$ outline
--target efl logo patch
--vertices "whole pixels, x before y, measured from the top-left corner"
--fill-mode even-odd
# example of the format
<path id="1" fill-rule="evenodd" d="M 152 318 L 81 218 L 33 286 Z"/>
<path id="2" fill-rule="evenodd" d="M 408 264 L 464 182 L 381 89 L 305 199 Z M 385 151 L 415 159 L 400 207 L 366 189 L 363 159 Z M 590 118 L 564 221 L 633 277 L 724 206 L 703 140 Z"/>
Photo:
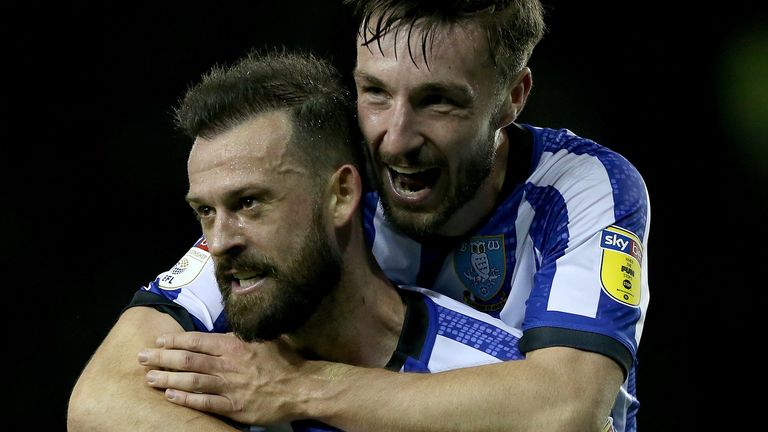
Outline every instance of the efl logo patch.
<path id="1" fill-rule="evenodd" d="M 210 257 L 205 239 L 201 239 L 189 250 L 181 260 L 174 265 L 171 269 L 160 275 L 158 284 L 159 288 L 166 290 L 175 290 L 194 281 L 204 268 L 205 264 Z"/>
<path id="2" fill-rule="evenodd" d="M 632 306 L 638 306 L 640 302 L 640 291 L 642 252 L 642 246 L 638 237 L 631 232 L 615 226 L 610 226 L 601 232 L 600 246 L 602 250 L 601 269 L 601 281 L 605 292 L 613 298 L 622 303 Z"/>
<path id="3" fill-rule="evenodd" d="M 475 298 L 484 301 L 492 299 L 499 291 L 504 281 L 506 268 L 506 259 L 503 234 L 495 236 L 485 236 L 473 237 L 468 241 L 461 244 L 454 254 L 454 268 L 462 282 Z"/>

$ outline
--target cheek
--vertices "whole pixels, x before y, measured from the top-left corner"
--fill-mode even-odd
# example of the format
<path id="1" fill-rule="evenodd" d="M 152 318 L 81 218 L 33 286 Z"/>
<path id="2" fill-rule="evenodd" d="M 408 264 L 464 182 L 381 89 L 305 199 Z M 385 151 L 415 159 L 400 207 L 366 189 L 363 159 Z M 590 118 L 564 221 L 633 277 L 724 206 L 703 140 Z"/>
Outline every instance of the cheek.
<path id="1" fill-rule="evenodd" d="M 476 158 L 479 152 L 486 147 L 486 137 L 480 135 L 480 130 L 477 129 L 467 130 L 472 133 L 455 134 L 447 138 L 440 147 L 440 150 L 447 160 L 449 164 L 454 170 L 465 164 L 468 160 Z"/>
<path id="2" fill-rule="evenodd" d="M 313 209 L 311 199 L 309 199 L 304 202 L 297 202 L 292 205 L 286 206 L 284 210 L 276 221 L 273 231 L 273 237 L 277 237 L 276 240 L 281 242 L 286 245 L 291 243 L 297 237 L 296 233 L 305 231 L 313 222 Z M 308 186 L 302 185 L 303 190 L 308 190 Z M 300 187 L 295 185 L 291 187 Z M 314 194 L 314 191 L 309 191 Z"/>
<path id="3" fill-rule="evenodd" d="M 449 127 L 435 128 L 435 133 L 433 135 L 433 141 L 443 154 L 449 159 L 463 158 L 465 155 L 470 153 L 473 146 L 477 145 L 477 130 L 470 126 L 466 125 L 462 127 Z"/>
<path id="4" fill-rule="evenodd" d="M 373 110 L 358 106 L 358 117 L 359 119 L 358 124 L 361 132 L 365 140 L 369 143 L 375 140 L 376 136 L 380 135 L 386 127 L 383 122 L 380 114 L 378 115 Z"/>

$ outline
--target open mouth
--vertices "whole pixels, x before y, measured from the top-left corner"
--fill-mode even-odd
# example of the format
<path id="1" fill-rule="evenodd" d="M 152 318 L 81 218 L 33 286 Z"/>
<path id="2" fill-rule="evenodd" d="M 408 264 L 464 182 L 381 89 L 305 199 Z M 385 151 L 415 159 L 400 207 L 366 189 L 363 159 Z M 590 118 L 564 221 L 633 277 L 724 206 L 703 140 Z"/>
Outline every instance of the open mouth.
<path id="1" fill-rule="evenodd" d="M 250 272 L 248 273 L 238 273 L 233 275 L 232 284 L 232 292 L 242 295 L 257 289 L 265 279 L 266 275 L 265 273 L 256 273 Z"/>
<path id="2" fill-rule="evenodd" d="M 405 167 L 388 166 L 387 168 L 392 187 L 399 197 L 406 200 L 411 201 L 424 199 L 434 187 L 440 176 L 441 172 L 441 168 L 433 168 L 421 169 Z"/>

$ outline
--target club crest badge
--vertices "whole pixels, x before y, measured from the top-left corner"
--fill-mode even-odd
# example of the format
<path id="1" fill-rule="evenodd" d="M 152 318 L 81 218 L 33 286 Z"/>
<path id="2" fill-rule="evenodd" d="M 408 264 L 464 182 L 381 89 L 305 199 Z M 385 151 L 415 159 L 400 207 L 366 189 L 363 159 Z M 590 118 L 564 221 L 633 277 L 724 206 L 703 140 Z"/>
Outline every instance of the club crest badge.
<path id="1" fill-rule="evenodd" d="M 467 299 L 472 306 L 479 302 L 486 304 L 497 296 L 504 282 L 506 273 L 506 258 L 503 234 L 495 236 L 479 236 L 462 243 L 454 254 L 454 268 L 458 276 L 471 295 L 472 299 Z"/>

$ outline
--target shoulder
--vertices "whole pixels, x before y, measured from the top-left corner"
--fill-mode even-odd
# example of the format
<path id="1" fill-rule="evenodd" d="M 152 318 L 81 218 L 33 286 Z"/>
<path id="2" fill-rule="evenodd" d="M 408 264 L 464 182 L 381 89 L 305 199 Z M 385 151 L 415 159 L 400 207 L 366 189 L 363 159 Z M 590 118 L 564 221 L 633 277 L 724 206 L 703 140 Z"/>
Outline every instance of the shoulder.
<path id="1" fill-rule="evenodd" d="M 603 177 L 614 183 L 627 183 L 625 180 L 642 182 L 642 177 L 634 165 L 622 155 L 608 147 L 598 143 L 591 139 L 580 136 L 568 129 L 553 129 L 522 125 L 533 134 L 534 140 L 533 160 L 534 170 L 534 175 L 548 173 L 550 177 L 555 175 L 559 178 L 587 178 L 591 176 Z"/>
<path id="2" fill-rule="evenodd" d="M 214 265 L 204 237 L 200 237 L 178 262 L 173 267 L 157 276 L 155 280 L 143 287 L 138 291 L 152 293 L 174 304 L 178 305 L 190 313 L 199 331 L 223 331 L 228 329 L 228 325 L 222 321 L 223 306 L 221 296 L 215 276 Z M 139 296 L 133 300 L 132 305 L 147 305 L 156 303 L 145 296 Z"/>
<path id="3" fill-rule="evenodd" d="M 599 199 L 598 195 L 607 195 L 620 206 L 629 205 L 633 207 L 638 204 L 643 208 L 647 202 L 647 190 L 643 177 L 634 165 L 619 153 L 590 139 L 579 136 L 567 129 L 550 129 L 524 125 L 534 136 L 533 170 L 526 183 L 527 189 L 552 187 L 562 194 L 579 199 L 587 196 L 589 201 Z"/>

